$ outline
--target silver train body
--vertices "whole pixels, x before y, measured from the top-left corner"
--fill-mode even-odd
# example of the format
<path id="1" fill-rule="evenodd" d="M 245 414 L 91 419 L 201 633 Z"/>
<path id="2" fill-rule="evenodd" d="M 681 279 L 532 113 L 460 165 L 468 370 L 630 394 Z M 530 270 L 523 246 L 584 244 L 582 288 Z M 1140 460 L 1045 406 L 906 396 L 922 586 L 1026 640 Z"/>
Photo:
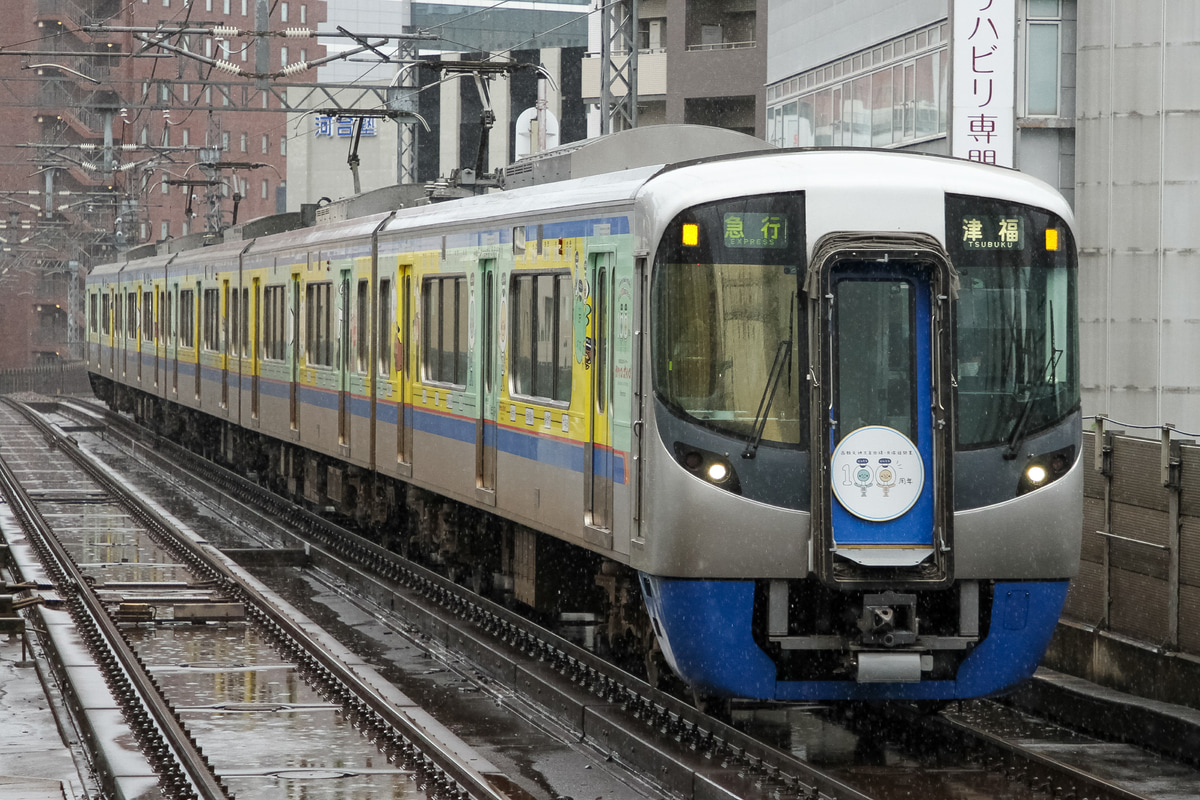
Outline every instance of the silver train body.
<path id="1" fill-rule="evenodd" d="M 940 158 L 871 151 L 777 151 L 631 170 L 428 206 L 99 267 L 88 277 L 89 363 L 99 393 L 209 419 L 223 443 L 244 433 L 320 456 L 321 475 L 298 475 L 313 499 L 343 497 L 352 478 L 422 489 L 520 529 L 634 570 L 665 660 L 700 694 L 778 699 L 946 699 L 999 692 L 1031 673 L 1046 644 L 1078 564 L 1082 497 L 1075 255 L 1071 211 L 1054 190 L 1016 172 Z"/>

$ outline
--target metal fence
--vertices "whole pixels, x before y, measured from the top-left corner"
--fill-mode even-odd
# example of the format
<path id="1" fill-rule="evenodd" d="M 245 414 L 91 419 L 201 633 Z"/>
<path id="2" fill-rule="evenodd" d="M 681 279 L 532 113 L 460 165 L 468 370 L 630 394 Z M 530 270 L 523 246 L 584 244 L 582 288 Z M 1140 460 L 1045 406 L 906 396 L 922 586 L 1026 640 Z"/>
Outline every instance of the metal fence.
<path id="1" fill-rule="evenodd" d="M 1083 543 L 1080 573 L 1070 586 L 1064 617 L 1170 651 L 1200 655 L 1200 448 L 1194 441 L 1176 439 L 1170 426 L 1164 427 L 1159 441 L 1123 436 L 1121 431 L 1105 429 L 1106 420 L 1098 418 L 1093 430 L 1084 434 L 1085 484 Z"/>
<path id="2" fill-rule="evenodd" d="M 0 370 L 0 394 L 27 392 L 51 395 L 72 394 L 91 394 L 91 388 L 84 361 L 72 361 L 21 369 Z"/>

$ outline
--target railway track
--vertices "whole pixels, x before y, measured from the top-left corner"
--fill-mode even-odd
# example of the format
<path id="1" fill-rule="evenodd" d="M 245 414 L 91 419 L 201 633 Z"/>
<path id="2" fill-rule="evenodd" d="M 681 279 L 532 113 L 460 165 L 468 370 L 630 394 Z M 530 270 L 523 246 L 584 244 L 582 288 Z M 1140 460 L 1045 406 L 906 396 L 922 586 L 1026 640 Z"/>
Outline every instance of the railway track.
<path id="1" fill-rule="evenodd" d="M 878 780 L 860 782 L 845 772 L 819 770 L 787 751 L 709 717 L 677 699 L 664 694 L 513 613 L 472 594 L 452 582 L 285 501 L 263 493 L 257 486 L 167 443 L 139 443 L 146 433 L 133 428 L 127 435 L 146 457 L 156 457 L 185 476 L 200 474 L 249 508 L 265 510 L 304 537 L 296 546 L 309 547 L 313 563 L 338 578 L 364 599 L 401 614 L 426 636 L 464 654 L 489 674 L 538 700 L 549 713 L 580 736 L 658 781 L 668 793 L 685 797 L 865 797 L 880 792 Z M 1137 798 L 1143 795 L 1017 743 L 941 716 L 927 718 L 863 715 L 879 731 L 891 731 L 892 740 L 920 751 L 942 753 L 940 767 L 953 760 L 967 785 L 997 781 L 1016 797 Z M 107 424 L 124 425 L 125 421 L 104 411 Z"/>
<path id="2" fill-rule="evenodd" d="M 162 512 L 146 502 L 116 476 L 86 456 L 71 439 L 32 413 L 25 416 L 38 432 L 31 434 L 12 403 L 1 406 L 0 487 L 16 518 L 39 554 L 55 594 L 70 612 L 70 626 L 87 649 L 123 718 L 125 729 L 114 732 L 111 719 L 103 719 L 109 700 L 97 698 L 95 682 L 72 682 L 72 668 L 78 674 L 77 656 L 58 649 L 63 685 L 76 687 L 72 701 L 92 748 L 101 787 L 111 797 L 141 796 L 147 782 L 153 779 L 164 797 L 226 800 L 235 796 L 227 770 L 243 785 L 254 786 L 254 769 L 239 769 L 227 755 L 223 767 L 205 755 L 205 749 L 219 748 L 233 726 L 186 724 L 180 705 L 189 706 L 193 717 L 203 702 L 179 696 L 178 686 L 142 658 L 136 645 L 139 628 L 130 621 L 152 618 L 154 609 L 170 607 L 178 622 L 181 611 L 193 622 L 198 609 L 228 622 L 243 611 L 252 631 L 266 646 L 256 654 L 275 651 L 291 665 L 321 702 L 309 702 L 309 708 L 334 709 L 348 724 L 365 752 L 386 756 L 389 767 L 372 771 L 380 785 L 403 783 L 408 796 L 453 800 L 503 800 L 507 798 L 468 750 L 372 672 L 346 662 L 345 654 L 314 635 L 307 625 L 208 546 L 179 532 Z M 97 585 L 97 571 L 81 564 L 79 542 L 72 547 L 60 540 L 59 531 L 94 525 L 97 505 L 114 506 L 154 545 L 143 544 L 134 560 L 126 540 L 105 542 L 105 548 L 121 553 L 121 559 L 102 566 L 122 568 L 132 561 L 150 560 L 156 574 L 169 573 L 170 580 L 137 584 L 155 598 L 141 602 L 116 602 Z M 35 437 L 45 437 L 52 454 L 15 467 L 10 464 Z M 271 781 L 295 784 L 306 777 L 327 778 L 329 771 L 275 769 Z M 146 765 L 132 769 L 114 742 L 133 737 Z M 172 636 L 206 635 L 210 626 L 176 625 Z M 218 704 L 211 708 L 220 714 L 260 710 L 251 702 L 240 707 Z M 53 524 L 41 510 L 49 504 L 53 509 Z M 206 727 L 212 736 L 197 736 L 196 727 Z M 189 643 L 183 650 L 202 648 L 203 643 Z M 320 754 L 315 753 L 310 766 L 319 766 Z M 104 524 L 124 529 L 126 522 Z M 306 796 L 324 796 L 319 788 Z"/>

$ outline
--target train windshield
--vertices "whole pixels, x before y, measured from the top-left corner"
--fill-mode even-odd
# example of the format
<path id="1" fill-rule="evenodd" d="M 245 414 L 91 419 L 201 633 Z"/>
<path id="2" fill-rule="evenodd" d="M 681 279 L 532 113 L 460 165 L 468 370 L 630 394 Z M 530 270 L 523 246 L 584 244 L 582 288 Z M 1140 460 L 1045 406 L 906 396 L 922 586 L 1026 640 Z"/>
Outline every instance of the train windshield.
<path id="1" fill-rule="evenodd" d="M 1067 224 L 1052 214 L 1032 207 L 972 197 L 947 196 L 947 237 L 951 258 L 961 280 L 957 309 L 957 364 L 958 404 L 957 436 L 960 447 L 1015 445 L 1025 436 L 1060 420 L 1080 406 L 1077 328 L 1077 266 L 1074 242 Z"/>
<path id="2" fill-rule="evenodd" d="M 682 213 L 667 227 L 656 257 L 652 291 L 652 336 L 656 395 L 675 412 L 713 430 L 753 441 L 755 445 L 800 446 L 806 437 L 805 326 L 801 296 L 804 246 L 803 195 L 791 194 L 741 198 L 695 207 Z"/>

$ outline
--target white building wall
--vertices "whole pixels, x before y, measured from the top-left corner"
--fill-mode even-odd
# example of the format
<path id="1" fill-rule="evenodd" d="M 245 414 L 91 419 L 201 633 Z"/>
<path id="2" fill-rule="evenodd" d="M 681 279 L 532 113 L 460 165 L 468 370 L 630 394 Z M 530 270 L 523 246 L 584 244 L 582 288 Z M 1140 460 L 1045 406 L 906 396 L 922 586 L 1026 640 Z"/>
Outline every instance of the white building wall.
<path id="1" fill-rule="evenodd" d="M 768 0 L 769 29 L 768 34 L 767 83 L 772 83 L 836 59 L 875 42 L 883 41 L 947 17 L 949 12 L 948 0 L 790 0 Z"/>
<path id="2" fill-rule="evenodd" d="M 1200 230 L 1194 211 L 1200 206 L 1200 89 L 1200 5 L 1194 0 L 1116 1 L 1079 4 L 1077 213 L 1081 234 L 1081 310 L 1085 414 L 1102 412 L 1127 425 L 1172 424 L 1191 433 L 1200 431 Z"/>

